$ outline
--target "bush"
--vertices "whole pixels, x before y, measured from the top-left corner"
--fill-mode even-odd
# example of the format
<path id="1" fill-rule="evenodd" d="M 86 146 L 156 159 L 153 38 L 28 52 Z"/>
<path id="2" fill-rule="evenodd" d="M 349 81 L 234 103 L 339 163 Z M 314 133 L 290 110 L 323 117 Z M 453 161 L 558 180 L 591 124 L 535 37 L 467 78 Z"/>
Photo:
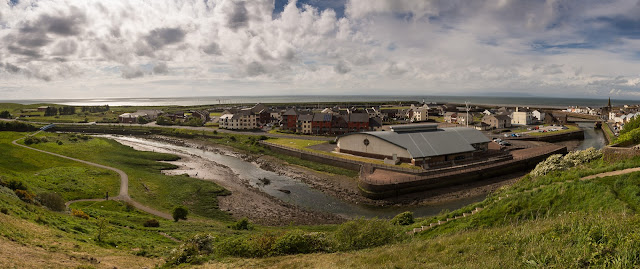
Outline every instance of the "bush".
<path id="1" fill-rule="evenodd" d="M 252 229 L 251 225 L 248 219 L 246 218 L 242 218 L 242 219 L 238 221 L 233 224 L 229 225 L 228 227 L 235 230 L 248 230 Z"/>
<path id="2" fill-rule="evenodd" d="M 26 145 L 37 144 L 41 142 L 40 139 L 39 139 L 35 137 L 30 136 L 26 138 L 25 138 L 24 142 Z"/>
<path id="3" fill-rule="evenodd" d="M 82 211 L 83 210 L 77 209 L 79 210 L 73 209 L 72 208 L 72 213 L 71 211 L 72 216 L 80 218 L 87 220 L 89 219 L 89 215 Z"/>
<path id="4" fill-rule="evenodd" d="M 7 110 L 0 112 L 0 118 L 6 118 L 4 119 L 12 118 L 12 116 L 9 111 L 5 111 Z"/>
<path id="5" fill-rule="evenodd" d="M 555 154 L 550 156 L 545 160 L 537 165 L 531 173 L 532 176 L 536 177 L 545 175 L 555 171 L 560 171 L 568 169 L 572 167 L 581 165 L 589 162 L 596 159 L 600 158 L 602 155 L 601 151 L 593 148 L 590 148 L 585 150 L 579 151 L 574 151 L 569 153 L 563 157 L 563 156 L 559 154 Z"/>
<path id="6" fill-rule="evenodd" d="M 188 211 L 188 209 L 182 206 L 178 206 L 173 210 L 172 215 L 175 222 L 179 221 L 180 219 L 185 220 L 187 219 Z"/>
<path id="7" fill-rule="evenodd" d="M 361 218 L 352 220 L 339 225 L 334 235 L 338 248 L 342 250 L 355 250 L 380 246 L 391 243 L 397 242 L 403 239 L 404 234 L 399 229 L 399 227 L 391 225 L 388 221 L 375 218 L 368 220 Z"/>
<path id="8" fill-rule="evenodd" d="M 154 219 L 148 219 L 150 220 L 146 220 L 143 224 L 144 227 L 158 227 L 160 226 L 160 222 L 158 220 Z"/>
<path id="9" fill-rule="evenodd" d="M 9 212 L 7 208 L 1 208 L 0 211 L 0 213 L 7 215 L 9 214 Z"/>
<path id="10" fill-rule="evenodd" d="M 175 249 L 171 252 L 170 256 L 167 260 L 167 265 L 176 265 L 188 263 L 191 264 L 200 264 L 206 260 L 206 256 L 213 253 L 213 243 L 216 239 L 211 235 L 205 234 L 203 235 L 197 235 L 190 239 L 186 242 L 182 244 L 179 248 Z"/>
<path id="11" fill-rule="evenodd" d="M 409 211 L 406 211 L 395 216 L 391 221 L 392 224 L 397 225 L 409 225 L 414 223 L 414 220 L 413 213 Z"/>
<path id="12" fill-rule="evenodd" d="M 63 211 L 66 209 L 65 202 L 65 201 L 59 194 L 52 192 L 48 193 L 40 193 L 37 198 L 40 203 L 41 204 L 51 210 L 56 211 Z"/>
<path id="13" fill-rule="evenodd" d="M 252 256 L 252 252 L 250 247 L 245 238 L 239 237 L 229 237 L 217 244 L 215 250 L 217 255 L 222 256 L 250 257 Z"/>
<path id="14" fill-rule="evenodd" d="M 277 254 L 304 254 L 330 250 L 329 249 L 330 244 L 324 233 L 306 233 L 301 230 L 296 229 L 287 233 L 283 236 L 277 239 L 273 247 L 273 252 Z"/>
<path id="15" fill-rule="evenodd" d="M 14 191 L 16 195 L 17 196 L 23 201 L 29 203 L 33 203 L 35 195 L 27 190 L 18 189 Z"/>
<path id="16" fill-rule="evenodd" d="M 14 191 L 17 190 L 26 190 L 28 189 L 26 185 L 21 181 L 20 181 L 13 179 L 6 182 L 5 182 L 2 180 L 0 180 L 0 185 L 1 185 L 10 189 Z"/>

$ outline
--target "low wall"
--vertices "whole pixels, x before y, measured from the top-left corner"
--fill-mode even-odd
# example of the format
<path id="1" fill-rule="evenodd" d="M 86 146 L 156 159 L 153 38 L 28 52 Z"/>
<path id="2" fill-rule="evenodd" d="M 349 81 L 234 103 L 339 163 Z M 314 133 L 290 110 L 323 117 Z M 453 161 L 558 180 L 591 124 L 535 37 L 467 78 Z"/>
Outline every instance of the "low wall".
<path id="1" fill-rule="evenodd" d="M 366 176 L 362 176 L 358 183 L 361 193 L 365 196 L 372 199 L 382 199 L 415 192 L 455 185 L 463 184 L 501 175 L 507 174 L 533 168 L 540 162 L 544 160 L 549 156 L 555 154 L 567 154 L 567 147 L 559 147 L 553 150 L 532 157 L 521 159 L 511 160 L 479 167 L 476 167 L 451 173 L 447 173 L 417 178 L 411 181 L 398 183 L 380 184 L 373 184 L 366 181 Z"/>
<path id="2" fill-rule="evenodd" d="M 515 140 L 532 141 L 553 142 L 557 142 L 571 140 L 579 140 L 584 139 L 584 130 L 579 130 L 577 131 L 567 132 L 541 136 L 531 136 L 513 137 L 505 138 L 508 140 Z"/>
<path id="3" fill-rule="evenodd" d="M 602 149 L 603 157 L 605 161 L 610 163 L 635 157 L 640 156 L 640 149 L 635 149 L 631 147 L 620 147 L 613 145 L 615 146 L 607 146 Z"/>
<path id="4" fill-rule="evenodd" d="M 271 144 L 263 143 L 266 145 L 273 151 L 279 153 L 287 155 L 301 159 L 330 165 L 347 169 L 356 171 L 360 171 L 361 164 L 356 162 L 349 162 L 348 160 L 340 159 L 334 159 L 329 156 L 324 157 L 301 151 L 292 150 L 275 146 Z"/>

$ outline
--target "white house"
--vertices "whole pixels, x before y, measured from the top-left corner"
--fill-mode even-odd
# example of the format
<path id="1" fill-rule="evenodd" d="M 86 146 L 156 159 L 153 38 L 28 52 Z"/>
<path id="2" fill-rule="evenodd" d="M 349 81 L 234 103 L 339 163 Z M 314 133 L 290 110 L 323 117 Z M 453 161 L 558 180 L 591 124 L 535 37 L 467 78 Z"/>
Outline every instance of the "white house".
<path id="1" fill-rule="evenodd" d="M 534 110 L 531 115 L 539 121 L 544 121 L 545 117 L 545 113 L 538 110 Z"/>
<path id="2" fill-rule="evenodd" d="M 219 123 L 219 128 L 226 129 L 237 130 L 244 129 L 248 130 L 253 129 L 258 129 L 258 114 L 252 113 L 250 109 L 244 109 L 236 112 L 232 114 L 228 113 L 220 116 Z"/>
<path id="3" fill-rule="evenodd" d="M 529 125 L 533 123 L 533 116 L 532 112 L 526 109 L 519 109 L 517 106 L 516 109 L 512 114 L 512 124 L 515 125 Z"/>

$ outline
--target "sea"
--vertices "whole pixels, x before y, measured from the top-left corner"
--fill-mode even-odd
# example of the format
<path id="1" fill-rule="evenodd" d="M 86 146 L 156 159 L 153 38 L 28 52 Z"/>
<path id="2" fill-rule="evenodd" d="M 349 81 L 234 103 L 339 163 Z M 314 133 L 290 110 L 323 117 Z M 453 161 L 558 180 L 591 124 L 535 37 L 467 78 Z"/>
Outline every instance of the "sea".
<path id="1" fill-rule="evenodd" d="M 476 105 L 517 106 L 526 106 L 546 108 L 565 108 L 569 106 L 575 106 L 602 107 L 607 105 L 608 99 L 568 98 L 533 97 L 506 97 L 484 96 L 424 96 L 418 95 L 412 96 L 404 95 L 306 95 L 302 96 L 222 96 L 188 97 L 140 98 L 101 98 L 79 99 L 36 99 L 14 100 L 0 100 L 0 103 L 36 104 L 44 103 L 78 106 L 97 106 L 101 105 L 120 106 L 186 106 L 232 104 L 279 103 L 311 103 L 340 102 L 377 102 L 394 101 L 398 102 L 413 101 L 432 103 L 450 103 L 463 104 L 467 102 Z M 640 100 L 624 100 L 610 99 L 613 106 L 640 104 Z"/>

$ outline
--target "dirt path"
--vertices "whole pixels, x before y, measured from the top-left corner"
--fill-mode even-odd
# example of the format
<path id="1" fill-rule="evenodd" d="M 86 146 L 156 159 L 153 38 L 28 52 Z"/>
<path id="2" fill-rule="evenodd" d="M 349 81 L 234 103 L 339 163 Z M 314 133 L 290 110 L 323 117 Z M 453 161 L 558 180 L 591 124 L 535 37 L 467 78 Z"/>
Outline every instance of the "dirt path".
<path id="1" fill-rule="evenodd" d="M 587 180 L 604 177 L 621 175 L 640 171 L 640 167 L 635 167 L 637 168 L 629 168 L 621 170 L 613 171 L 609 172 L 605 172 L 597 174 L 584 177 L 579 180 Z"/>
<path id="2" fill-rule="evenodd" d="M 119 174 L 121 180 L 120 187 L 120 192 L 118 196 L 112 198 L 113 200 L 117 200 L 124 201 L 131 204 L 135 207 L 140 210 L 159 217 L 171 220 L 172 216 L 171 215 L 146 206 L 137 202 L 130 198 L 128 191 L 128 178 L 127 174 L 123 171 L 119 169 L 70 157 L 59 154 L 46 151 L 23 145 L 16 142 L 23 139 L 27 136 L 14 140 L 11 144 L 25 148 L 43 153 L 70 160 L 82 163 L 96 167 L 105 169 L 113 171 Z M 103 201 L 107 199 L 81 199 L 79 200 L 70 201 L 64 204 L 69 205 L 76 202 L 91 201 Z M 42 131 L 39 131 L 35 133 L 28 136 L 36 135 Z"/>
<path id="3" fill-rule="evenodd" d="M 186 174 L 190 177 L 213 182 L 230 191 L 231 195 L 217 197 L 220 210 L 228 212 L 235 218 L 247 217 L 254 223 L 273 226 L 289 225 L 293 223 L 301 225 L 340 223 L 345 219 L 329 213 L 312 211 L 301 207 L 290 204 L 269 195 L 249 184 L 247 180 L 243 179 L 228 167 L 197 155 L 176 149 L 153 146 L 142 143 L 109 137 L 122 144 L 140 151 L 150 151 L 173 154 L 181 158 L 176 161 L 164 161 L 179 167 L 175 169 L 164 170 L 163 173 L 169 175 L 179 175 Z M 201 147 L 181 140 L 170 140 L 174 143 L 193 148 Z M 206 147 L 201 149 L 211 152 L 222 151 L 219 149 Z"/>

